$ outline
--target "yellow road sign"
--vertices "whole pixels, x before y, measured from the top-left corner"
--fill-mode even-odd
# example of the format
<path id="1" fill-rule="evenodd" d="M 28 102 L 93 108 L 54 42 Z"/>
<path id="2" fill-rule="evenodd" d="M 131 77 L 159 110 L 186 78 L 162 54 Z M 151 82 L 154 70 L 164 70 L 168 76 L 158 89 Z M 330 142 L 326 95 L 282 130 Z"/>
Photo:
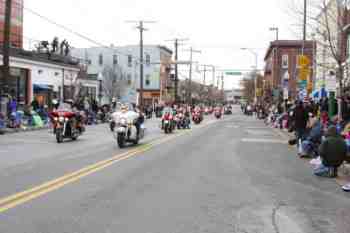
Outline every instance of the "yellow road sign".
<path id="1" fill-rule="evenodd" d="M 308 67 L 310 64 L 310 59 L 305 55 L 299 55 L 298 61 L 298 65 L 302 67 Z"/>
<path id="2" fill-rule="evenodd" d="M 308 68 L 301 68 L 299 71 L 299 80 L 307 80 L 310 75 L 310 69 Z"/>

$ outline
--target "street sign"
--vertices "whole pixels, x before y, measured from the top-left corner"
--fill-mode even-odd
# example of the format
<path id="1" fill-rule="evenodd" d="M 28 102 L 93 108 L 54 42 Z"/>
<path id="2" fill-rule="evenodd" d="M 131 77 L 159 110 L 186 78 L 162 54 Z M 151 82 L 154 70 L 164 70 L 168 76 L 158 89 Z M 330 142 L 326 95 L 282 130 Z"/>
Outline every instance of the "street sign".
<path id="1" fill-rule="evenodd" d="M 305 55 L 299 55 L 298 60 L 298 65 L 301 67 L 308 67 L 310 64 L 310 59 Z"/>
<path id="2" fill-rule="evenodd" d="M 256 96 L 261 97 L 263 95 L 263 91 L 262 88 L 257 88 L 256 92 Z"/>
<path id="3" fill-rule="evenodd" d="M 301 81 L 307 80 L 310 74 L 310 69 L 308 68 L 301 68 L 299 71 L 299 80 L 303 80 Z"/>
<path id="4" fill-rule="evenodd" d="M 242 74 L 242 72 L 237 72 L 239 71 L 235 72 L 237 71 L 231 71 L 229 72 L 225 72 L 226 75 L 233 76 L 241 76 Z"/>

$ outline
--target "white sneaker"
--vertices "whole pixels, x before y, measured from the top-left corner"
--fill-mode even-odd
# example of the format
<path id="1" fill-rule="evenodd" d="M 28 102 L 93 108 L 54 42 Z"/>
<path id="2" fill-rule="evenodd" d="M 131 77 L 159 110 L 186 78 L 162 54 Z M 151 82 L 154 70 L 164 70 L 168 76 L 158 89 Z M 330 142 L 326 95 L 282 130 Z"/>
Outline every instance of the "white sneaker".
<path id="1" fill-rule="evenodd" d="M 311 160 L 310 163 L 312 165 L 317 166 L 321 164 L 322 162 L 320 157 L 318 157 L 316 158 Z"/>
<path id="2" fill-rule="evenodd" d="M 343 186 L 342 185 L 342 189 L 346 192 L 350 192 L 350 183 L 348 184 L 347 184 Z"/>

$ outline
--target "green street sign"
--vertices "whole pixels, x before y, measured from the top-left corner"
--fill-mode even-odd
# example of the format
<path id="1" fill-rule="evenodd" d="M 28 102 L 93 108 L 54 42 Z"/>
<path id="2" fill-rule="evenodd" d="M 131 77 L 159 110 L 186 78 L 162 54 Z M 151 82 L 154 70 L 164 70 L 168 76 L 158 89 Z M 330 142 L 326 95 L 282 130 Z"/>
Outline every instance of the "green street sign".
<path id="1" fill-rule="evenodd" d="M 241 76 L 242 74 L 242 72 L 235 71 L 231 71 L 229 72 L 225 72 L 226 75 L 233 76 Z"/>

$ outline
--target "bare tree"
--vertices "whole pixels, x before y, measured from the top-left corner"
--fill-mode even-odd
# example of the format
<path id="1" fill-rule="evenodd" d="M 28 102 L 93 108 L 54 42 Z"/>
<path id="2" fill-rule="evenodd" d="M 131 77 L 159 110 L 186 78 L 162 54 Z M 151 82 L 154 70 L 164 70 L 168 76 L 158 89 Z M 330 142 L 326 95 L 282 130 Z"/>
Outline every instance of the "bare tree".
<path id="1" fill-rule="evenodd" d="M 311 35 L 313 33 L 313 39 L 315 39 L 317 44 L 317 72 L 322 74 L 323 78 L 330 70 L 335 70 L 337 82 L 339 87 L 338 92 L 338 96 L 340 97 L 344 95 L 344 83 L 346 55 L 346 36 L 349 29 L 348 24 L 350 22 L 349 17 L 349 10 L 348 8 L 350 0 L 310 0 L 308 3 L 308 21 L 307 26 Z M 301 25 L 303 13 L 302 5 L 300 1 L 290 0 L 290 13 L 295 16 L 298 22 L 297 25 Z M 338 100 L 338 113 L 340 117 L 342 112 L 341 105 L 341 99 Z"/>
<path id="2" fill-rule="evenodd" d="M 132 80 L 127 80 L 127 78 L 125 74 L 120 66 L 111 67 L 109 66 L 105 66 L 102 73 L 104 80 L 103 78 L 102 86 L 104 94 L 104 95 L 108 97 L 111 102 L 113 97 L 114 98 L 120 99 L 125 93 L 127 85 L 129 85 L 131 81 Z"/>
<path id="3" fill-rule="evenodd" d="M 242 79 L 240 84 L 243 90 L 243 96 L 247 101 L 252 102 L 254 100 L 255 94 L 255 82 L 251 75 L 247 75 Z"/>

